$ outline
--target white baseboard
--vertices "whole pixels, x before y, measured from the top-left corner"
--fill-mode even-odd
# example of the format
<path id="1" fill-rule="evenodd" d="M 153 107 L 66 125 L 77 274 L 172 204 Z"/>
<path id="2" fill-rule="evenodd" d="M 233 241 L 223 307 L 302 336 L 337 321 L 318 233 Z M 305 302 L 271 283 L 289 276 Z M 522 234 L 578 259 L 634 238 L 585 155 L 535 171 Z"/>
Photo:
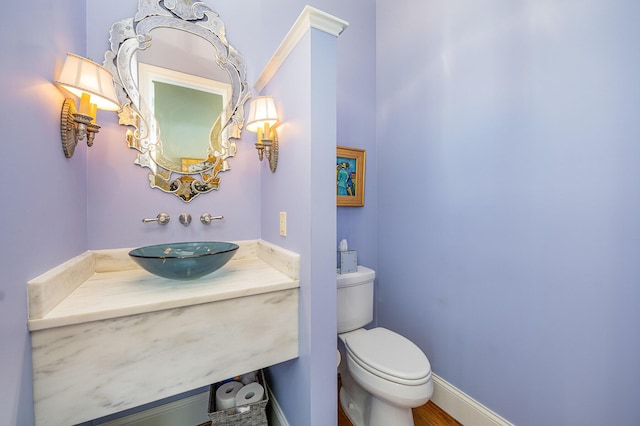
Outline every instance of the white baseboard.
<path id="1" fill-rule="evenodd" d="M 209 398 L 209 392 L 204 392 L 192 396 L 101 424 L 101 426 L 173 426 L 177 424 L 196 425 L 209 420 L 207 415 Z M 437 375 L 432 374 L 434 385 L 434 393 L 431 400 L 451 416 L 464 425 L 481 426 L 514 426 L 512 424 L 480 403 L 453 386 Z M 273 426 L 290 426 L 268 384 L 267 386 L 271 407 L 269 415 L 269 423 Z"/>
<path id="2" fill-rule="evenodd" d="M 284 414 L 268 384 L 266 386 L 269 397 L 271 409 L 269 415 L 269 424 L 272 426 L 290 426 Z"/>
<path id="3" fill-rule="evenodd" d="M 464 425 L 481 426 L 514 426 L 509 422 L 480 403 L 453 386 L 435 374 L 431 374 L 434 384 L 434 393 L 431 400 L 437 405 L 451 416 Z"/>
<path id="4" fill-rule="evenodd" d="M 194 395 L 178 400 L 100 424 L 100 426 L 156 426 L 197 425 L 205 422 L 209 420 L 207 415 L 209 399 L 209 392 L 205 392 Z M 273 426 L 290 426 L 282 410 L 268 385 L 266 387 L 269 394 L 271 408 L 269 414 L 269 424 Z"/>
<path id="5" fill-rule="evenodd" d="M 208 421 L 209 392 L 204 392 L 168 403 L 100 424 L 100 426 L 156 426 L 197 425 Z"/>

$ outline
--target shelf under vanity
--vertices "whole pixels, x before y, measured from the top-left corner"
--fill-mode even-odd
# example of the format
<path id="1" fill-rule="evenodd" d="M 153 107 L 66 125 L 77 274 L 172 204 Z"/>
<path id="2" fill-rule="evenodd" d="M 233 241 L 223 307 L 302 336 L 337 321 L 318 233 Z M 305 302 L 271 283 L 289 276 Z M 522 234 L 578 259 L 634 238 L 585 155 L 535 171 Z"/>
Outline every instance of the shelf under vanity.
<path id="1" fill-rule="evenodd" d="M 276 364 L 298 356 L 298 317 L 299 255 L 263 241 L 236 241 L 240 247 L 237 254 L 224 267 L 210 275 L 191 281 L 175 281 L 157 277 L 139 268 L 128 256 L 129 249 L 98 250 L 84 253 L 28 282 L 29 322 L 32 346 L 35 424 L 64 425 L 80 423 L 204 386 L 235 375 Z"/>

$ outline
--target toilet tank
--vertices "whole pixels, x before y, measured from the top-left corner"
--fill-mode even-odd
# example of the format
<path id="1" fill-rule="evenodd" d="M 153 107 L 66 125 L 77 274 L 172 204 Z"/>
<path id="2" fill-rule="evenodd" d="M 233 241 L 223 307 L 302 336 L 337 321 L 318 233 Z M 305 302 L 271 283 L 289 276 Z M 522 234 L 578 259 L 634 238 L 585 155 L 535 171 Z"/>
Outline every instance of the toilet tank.
<path id="1" fill-rule="evenodd" d="M 342 274 L 337 274 L 337 317 L 338 333 L 341 333 L 357 329 L 369 323 L 373 320 L 374 283 L 375 275 L 375 271 L 363 266 L 358 266 L 357 272 Z"/>

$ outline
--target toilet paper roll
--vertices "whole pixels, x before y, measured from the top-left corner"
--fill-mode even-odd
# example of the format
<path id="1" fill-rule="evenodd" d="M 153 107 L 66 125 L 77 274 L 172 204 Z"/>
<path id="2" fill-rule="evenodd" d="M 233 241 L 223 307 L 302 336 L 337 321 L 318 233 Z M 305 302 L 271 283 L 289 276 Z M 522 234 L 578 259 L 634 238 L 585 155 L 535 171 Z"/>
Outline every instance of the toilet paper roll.
<path id="1" fill-rule="evenodd" d="M 257 371 L 252 371 L 254 372 L 246 373 L 240 376 L 240 381 L 243 385 L 247 385 L 251 383 L 256 381 L 257 375 Z"/>
<path id="2" fill-rule="evenodd" d="M 235 399 L 236 406 L 245 405 L 261 401 L 264 396 L 264 388 L 258 382 L 254 382 L 249 384 L 242 387 L 237 393 Z"/>
<path id="3" fill-rule="evenodd" d="M 230 381 L 220 386 L 216 391 L 215 395 L 216 411 L 224 410 L 230 408 L 234 407 L 236 404 L 236 396 L 243 386 L 240 382 L 234 381 Z"/>

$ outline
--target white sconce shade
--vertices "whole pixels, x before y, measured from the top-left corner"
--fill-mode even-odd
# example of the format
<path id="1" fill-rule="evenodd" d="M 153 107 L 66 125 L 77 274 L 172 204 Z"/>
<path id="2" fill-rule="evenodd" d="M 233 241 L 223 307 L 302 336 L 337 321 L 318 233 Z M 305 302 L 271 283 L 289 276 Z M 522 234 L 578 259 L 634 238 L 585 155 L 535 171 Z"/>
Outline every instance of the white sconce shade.
<path id="1" fill-rule="evenodd" d="M 88 93 L 91 97 L 91 103 L 95 103 L 98 109 L 112 111 L 116 111 L 120 109 L 111 73 L 106 69 L 94 62 L 82 57 L 68 53 L 64 63 L 59 78 L 55 82 L 79 98 L 81 98 L 83 93 Z"/>
<path id="2" fill-rule="evenodd" d="M 249 131 L 256 133 L 259 128 L 263 128 L 264 124 L 268 124 L 272 128 L 279 120 L 273 97 L 269 96 L 260 96 L 251 100 L 250 105 L 246 128 Z"/>
<path id="3" fill-rule="evenodd" d="M 112 74 L 108 70 L 94 62 L 82 57 L 68 53 L 56 83 L 80 99 L 79 109 L 77 109 L 75 101 L 69 96 L 63 102 L 60 119 L 60 127 L 63 151 L 67 158 L 71 158 L 79 140 L 86 139 L 88 147 L 92 146 L 95 136 L 99 131 L 100 127 L 96 122 L 96 115 L 97 109 L 112 111 L 118 111 L 120 107 L 115 90 Z"/>
<path id="4" fill-rule="evenodd" d="M 270 96 L 260 96 L 251 100 L 247 122 L 246 129 L 257 134 L 257 141 L 255 145 L 258 152 L 258 157 L 261 162 L 265 156 L 267 158 L 271 171 L 276 172 L 278 161 L 279 144 L 277 131 L 273 126 L 278 123 L 279 119 L 275 105 L 274 98 Z"/>

